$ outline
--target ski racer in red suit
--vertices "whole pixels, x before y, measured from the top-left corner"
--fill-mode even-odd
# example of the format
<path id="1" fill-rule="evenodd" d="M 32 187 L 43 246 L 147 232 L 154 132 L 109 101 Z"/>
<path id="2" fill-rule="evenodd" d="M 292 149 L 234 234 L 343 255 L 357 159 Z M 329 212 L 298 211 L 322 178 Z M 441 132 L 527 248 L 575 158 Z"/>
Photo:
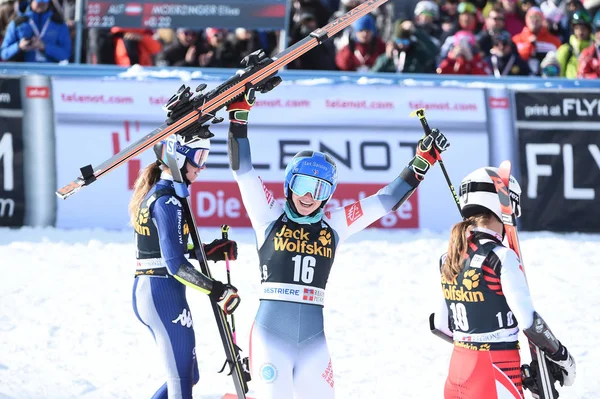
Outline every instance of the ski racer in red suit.
<path id="1" fill-rule="evenodd" d="M 426 174 L 449 144 L 445 136 L 438 131 L 420 140 L 415 156 L 394 181 L 382 188 L 375 194 L 347 206 L 324 212 L 323 207 L 332 196 L 337 185 L 337 172 L 335 163 L 328 154 L 311 150 L 301 151 L 292 158 L 285 171 L 284 193 L 287 199 L 283 206 L 275 202 L 273 196 L 264 186 L 258 174 L 252 166 L 247 124 L 249 111 L 255 100 L 252 92 L 248 92 L 244 99 L 229 106 L 230 130 L 228 139 L 230 163 L 256 236 L 260 266 L 261 286 L 260 305 L 251 331 L 250 366 L 253 383 L 260 399 L 334 399 L 334 382 L 332 364 L 324 332 L 323 309 L 327 281 L 338 246 L 351 235 L 359 232 L 391 211 L 396 210 L 415 190 Z"/>
<path id="2" fill-rule="evenodd" d="M 502 245 L 504 229 L 501 219 L 500 202 L 492 181 L 484 168 L 480 168 L 465 177 L 461 183 L 460 192 L 460 205 L 465 220 L 453 226 L 447 253 L 441 257 L 440 264 L 442 289 L 440 299 L 440 307 L 434 318 L 435 327 L 453 339 L 454 346 L 444 392 L 445 399 L 485 398 L 490 399 L 523 398 L 518 339 L 519 329 L 546 354 L 547 358 L 560 367 L 564 385 L 571 386 L 575 380 L 576 368 L 574 359 L 563 345 L 554 336 L 545 322 L 534 309 L 521 263 L 514 251 Z M 516 217 L 521 216 L 519 203 L 521 190 L 517 181 L 511 175 L 509 189 Z"/>

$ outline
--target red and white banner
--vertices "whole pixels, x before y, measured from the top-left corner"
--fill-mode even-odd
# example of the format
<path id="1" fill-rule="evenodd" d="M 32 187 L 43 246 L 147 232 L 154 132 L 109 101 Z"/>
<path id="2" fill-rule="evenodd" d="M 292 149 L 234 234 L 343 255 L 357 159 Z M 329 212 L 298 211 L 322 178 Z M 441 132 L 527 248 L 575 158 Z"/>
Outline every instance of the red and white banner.
<path id="1" fill-rule="evenodd" d="M 416 122 L 409 115 L 411 111 L 421 108 L 427 109 L 428 119 L 444 122 L 482 123 L 486 121 L 486 106 L 483 89 L 404 87 L 377 85 L 309 85 L 287 84 L 283 83 L 275 91 L 259 96 L 251 117 L 251 123 L 269 125 L 298 125 L 300 115 L 304 126 L 335 126 L 341 124 L 367 126 L 389 126 Z M 174 81 L 109 81 L 55 78 L 53 82 L 53 95 L 55 110 L 60 115 L 84 115 L 92 121 L 104 116 L 135 118 L 151 121 L 162 122 L 166 118 L 162 107 L 177 90 L 181 83 Z M 194 81 L 188 84 L 193 90 L 200 82 L 209 84 L 207 91 L 222 82 Z"/>
<path id="2" fill-rule="evenodd" d="M 308 129 L 301 127 L 291 127 L 277 134 L 273 128 L 250 126 L 250 137 L 254 165 L 277 200 L 283 200 L 283 183 L 285 166 L 296 152 L 308 147 L 331 152 L 338 166 L 340 184 L 328 206 L 344 206 L 372 194 L 396 178 L 412 157 L 415 144 L 421 135 L 419 130 L 391 132 L 375 128 L 368 132 L 363 129 L 350 130 L 346 128 Z M 128 222 L 127 205 L 132 193 L 133 184 L 141 168 L 156 160 L 153 151 L 147 151 L 66 200 L 58 203 L 57 227 L 67 228 L 98 227 L 116 229 L 126 228 Z M 113 122 L 89 124 L 82 122 L 58 124 L 57 133 L 57 178 L 59 182 L 70 181 L 78 172 L 79 168 L 89 163 L 97 164 L 153 128 L 154 124 L 127 121 L 122 123 Z M 192 204 L 200 226 L 219 226 L 224 223 L 234 226 L 250 226 L 238 190 L 228 166 L 227 151 L 225 133 L 221 128 L 214 138 L 207 168 L 191 188 Z M 392 228 L 423 228 L 438 230 L 447 228 L 457 220 L 455 205 L 441 172 L 435 167 L 408 202 L 376 223 L 375 227 Z M 452 150 L 444 154 L 446 166 L 455 184 L 474 168 L 487 165 L 487 134 L 455 132 L 447 132 L 452 138 Z"/>

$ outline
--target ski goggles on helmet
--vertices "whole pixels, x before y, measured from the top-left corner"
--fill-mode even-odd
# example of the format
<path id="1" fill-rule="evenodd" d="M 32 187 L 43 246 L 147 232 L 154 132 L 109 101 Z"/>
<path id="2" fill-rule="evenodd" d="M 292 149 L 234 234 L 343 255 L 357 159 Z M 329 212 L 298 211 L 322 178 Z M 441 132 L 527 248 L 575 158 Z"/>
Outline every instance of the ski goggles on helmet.
<path id="1" fill-rule="evenodd" d="M 293 192 L 299 196 L 303 196 L 307 193 L 311 194 L 314 200 L 319 201 L 323 201 L 328 199 L 332 195 L 333 191 L 332 185 L 330 183 L 315 177 L 304 175 L 294 175 L 290 182 L 289 187 Z"/>
<path id="2" fill-rule="evenodd" d="M 178 151 L 185 155 L 188 160 L 194 167 L 201 168 L 205 166 L 209 153 L 209 149 L 203 148 L 191 148 L 184 146 L 178 148 Z"/>
<path id="3" fill-rule="evenodd" d="M 558 65 L 552 64 L 548 64 L 550 65 L 547 65 L 542 68 L 542 72 L 543 76 L 552 77 L 556 77 L 560 75 L 560 68 Z"/>

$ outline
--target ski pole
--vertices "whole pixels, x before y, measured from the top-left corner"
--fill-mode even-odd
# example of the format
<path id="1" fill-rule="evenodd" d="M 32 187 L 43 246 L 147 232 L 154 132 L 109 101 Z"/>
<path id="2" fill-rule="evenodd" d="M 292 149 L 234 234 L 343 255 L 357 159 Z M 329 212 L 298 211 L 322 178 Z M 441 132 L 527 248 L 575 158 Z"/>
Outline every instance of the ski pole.
<path id="1" fill-rule="evenodd" d="M 443 161 L 440 153 L 438 161 L 442 170 L 444 176 L 449 187 L 454 200 L 458 209 L 459 213 L 462 218 L 462 212 L 460 206 L 460 202 L 453 185 L 448 174 Z M 411 117 L 418 116 L 423 128 L 425 135 L 430 135 L 432 131 L 426 119 L 425 114 L 425 109 L 421 108 L 414 111 L 410 114 Z"/>
<path id="2" fill-rule="evenodd" d="M 227 252 L 224 253 L 226 265 L 227 279 L 227 283 L 231 285 L 230 268 L 230 264 Z M 236 332 L 234 316 L 233 314 L 230 315 L 231 319 L 231 324 L 233 340 L 234 344 L 236 344 Z M 227 240 L 228 240 L 228 232 L 230 228 L 231 227 L 225 224 L 221 226 L 222 238 L 222 239 Z"/>

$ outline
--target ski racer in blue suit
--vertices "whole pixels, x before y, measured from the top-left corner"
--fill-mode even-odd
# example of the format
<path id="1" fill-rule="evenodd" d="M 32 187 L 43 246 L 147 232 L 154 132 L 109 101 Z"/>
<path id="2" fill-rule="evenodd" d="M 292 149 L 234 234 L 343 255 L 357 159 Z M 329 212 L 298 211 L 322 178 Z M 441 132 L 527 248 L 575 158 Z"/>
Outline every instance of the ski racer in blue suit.
<path id="1" fill-rule="evenodd" d="M 72 48 L 70 32 L 62 17 L 51 9 L 49 5 L 49 0 L 32 0 L 27 10 L 8 25 L 5 36 L 0 49 L 0 58 L 5 61 L 44 62 L 59 62 L 70 58 Z"/>
<path id="2" fill-rule="evenodd" d="M 438 131 L 420 140 L 416 155 L 398 177 L 375 194 L 347 206 L 324 212 L 323 207 L 332 196 L 337 186 L 337 172 L 335 163 L 328 154 L 310 150 L 302 151 L 295 155 L 285 170 L 284 193 L 287 199 L 283 207 L 275 201 L 273 195 L 268 191 L 252 166 L 247 124 L 249 112 L 255 101 L 254 94 L 250 89 L 241 100 L 229 105 L 230 130 L 228 140 L 230 164 L 239 187 L 244 205 L 256 235 L 262 285 L 259 308 L 252 328 L 250 342 L 250 366 L 254 387 L 260 399 L 329 399 L 334 398 L 334 382 L 332 364 L 324 332 L 323 309 L 327 282 L 338 246 L 351 235 L 361 231 L 389 212 L 397 209 L 415 190 L 426 174 L 449 144 L 445 136 Z"/>
<path id="3" fill-rule="evenodd" d="M 192 387 L 199 381 L 199 375 L 195 349 L 195 337 L 192 318 L 186 298 L 186 285 L 206 294 L 218 302 L 226 314 L 232 313 L 240 303 L 236 287 L 209 278 L 196 269 L 187 258 L 189 227 L 183 215 L 182 205 L 174 190 L 173 177 L 163 158 L 163 141 L 154 146 L 158 161 L 144 168 L 136 181 L 134 192 L 129 209 L 135 231 L 137 265 L 133 287 L 133 308 L 138 319 L 149 328 L 154 337 L 166 370 L 167 382 L 154 394 L 153 399 L 192 399 Z M 177 150 L 177 163 L 186 184 L 191 184 L 203 169 L 210 149 L 210 131 L 204 135 L 178 139 L 180 145 Z M 237 245 L 234 241 L 218 239 L 204 246 L 207 259 L 215 261 L 224 260 L 226 254 L 233 261 L 237 255 Z"/>

